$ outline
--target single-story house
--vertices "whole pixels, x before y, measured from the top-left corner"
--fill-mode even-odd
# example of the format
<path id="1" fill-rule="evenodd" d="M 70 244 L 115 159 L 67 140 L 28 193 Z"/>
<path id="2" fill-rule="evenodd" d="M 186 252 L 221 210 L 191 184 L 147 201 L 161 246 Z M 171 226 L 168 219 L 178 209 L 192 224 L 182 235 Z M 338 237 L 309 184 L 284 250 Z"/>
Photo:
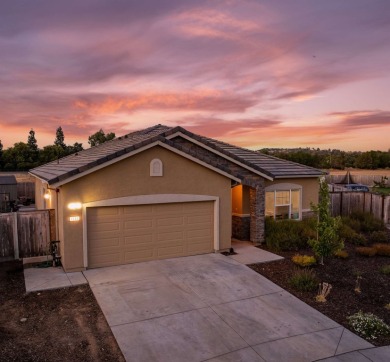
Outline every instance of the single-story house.
<path id="1" fill-rule="evenodd" d="M 91 268 L 229 250 L 232 237 L 251 241 L 257 245 L 264 240 L 264 217 L 300 219 L 310 212 L 310 203 L 318 201 L 318 177 L 323 174 L 320 170 L 283 160 L 192 133 L 181 127 L 156 126 L 134 132 L 31 170 L 30 174 L 36 178 L 36 205 L 38 209 L 52 208 L 56 210 L 56 221 L 63 265 L 66 271 L 75 271 Z"/>

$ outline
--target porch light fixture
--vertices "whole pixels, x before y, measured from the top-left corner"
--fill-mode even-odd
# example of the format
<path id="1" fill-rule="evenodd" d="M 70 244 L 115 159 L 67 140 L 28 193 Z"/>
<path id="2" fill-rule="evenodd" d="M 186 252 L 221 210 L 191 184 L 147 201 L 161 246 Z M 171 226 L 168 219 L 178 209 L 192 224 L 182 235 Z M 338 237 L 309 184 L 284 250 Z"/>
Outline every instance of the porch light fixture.
<path id="1" fill-rule="evenodd" d="M 73 222 L 80 221 L 80 216 L 70 216 L 69 219 L 69 221 Z"/>
<path id="2" fill-rule="evenodd" d="M 43 195 L 44 199 L 48 200 L 49 198 L 50 200 L 50 194 L 51 193 L 47 192 Z"/>
<path id="3" fill-rule="evenodd" d="M 82 205 L 80 202 L 75 202 L 73 203 L 69 203 L 68 205 L 68 209 L 73 210 L 77 210 L 81 209 Z"/>

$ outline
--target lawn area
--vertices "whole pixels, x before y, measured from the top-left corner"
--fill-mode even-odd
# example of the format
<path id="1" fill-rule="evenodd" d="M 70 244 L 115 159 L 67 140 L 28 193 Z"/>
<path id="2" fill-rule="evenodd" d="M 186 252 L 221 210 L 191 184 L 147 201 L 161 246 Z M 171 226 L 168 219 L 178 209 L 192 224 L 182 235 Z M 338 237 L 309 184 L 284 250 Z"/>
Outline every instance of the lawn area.
<path id="1" fill-rule="evenodd" d="M 0 263 L 0 361 L 124 361 L 123 356 L 101 311 L 88 285 L 25 294 L 23 269 L 20 261 Z"/>
<path id="2" fill-rule="evenodd" d="M 379 193 L 383 195 L 390 195 L 390 188 L 386 188 L 374 187 L 376 188 L 372 188 L 372 192 L 377 193 Z"/>

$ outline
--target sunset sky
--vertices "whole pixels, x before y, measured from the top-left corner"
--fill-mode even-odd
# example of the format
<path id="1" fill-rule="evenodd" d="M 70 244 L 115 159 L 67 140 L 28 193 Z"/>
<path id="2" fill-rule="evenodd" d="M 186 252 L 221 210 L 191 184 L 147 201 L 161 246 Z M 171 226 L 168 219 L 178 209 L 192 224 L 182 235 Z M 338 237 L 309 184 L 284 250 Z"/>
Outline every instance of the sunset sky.
<path id="1" fill-rule="evenodd" d="M 40 147 L 53 143 L 57 126 L 63 126 L 66 143 L 82 142 L 86 148 L 88 136 L 101 128 L 118 136 L 159 123 L 172 126 L 180 125 L 193 132 L 252 149 L 267 147 L 304 147 L 337 148 L 345 150 L 388 150 L 390 146 L 390 0 L 217 0 L 213 1 L 191 0 L 65 0 L 0 0 L 0 138 L 6 148 L 20 141 L 26 142 L 29 130 L 34 129 Z"/>

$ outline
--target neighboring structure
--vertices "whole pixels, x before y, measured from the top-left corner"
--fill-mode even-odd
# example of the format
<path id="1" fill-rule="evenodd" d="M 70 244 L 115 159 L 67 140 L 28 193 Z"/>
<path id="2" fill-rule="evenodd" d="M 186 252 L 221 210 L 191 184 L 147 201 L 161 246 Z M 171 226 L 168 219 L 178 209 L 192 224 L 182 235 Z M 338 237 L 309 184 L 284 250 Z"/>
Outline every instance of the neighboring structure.
<path id="1" fill-rule="evenodd" d="M 7 175 L 5 176 L 0 176 L 0 212 L 10 212 L 11 210 L 11 202 L 16 202 L 17 198 L 17 182 L 15 176 L 11 175 Z"/>
<path id="2" fill-rule="evenodd" d="M 227 144 L 219 141 L 194 134 L 182 128 L 158 125 L 147 129 L 135 132 L 31 170 L 31 174 L 36 177 L 36 205 L 38 209 L 56 208 L 57 222 L 63 264 L 66 271 L 205 253 L 226 250 L 231 247 L 231 237 L 250 240 L 257 245 L 264 240 L 264 217 L 300 219 L 310 210 L 310 202 L 316 203 L 318 198 L 318 177 L 323 174 L 319 170 Z"/>

